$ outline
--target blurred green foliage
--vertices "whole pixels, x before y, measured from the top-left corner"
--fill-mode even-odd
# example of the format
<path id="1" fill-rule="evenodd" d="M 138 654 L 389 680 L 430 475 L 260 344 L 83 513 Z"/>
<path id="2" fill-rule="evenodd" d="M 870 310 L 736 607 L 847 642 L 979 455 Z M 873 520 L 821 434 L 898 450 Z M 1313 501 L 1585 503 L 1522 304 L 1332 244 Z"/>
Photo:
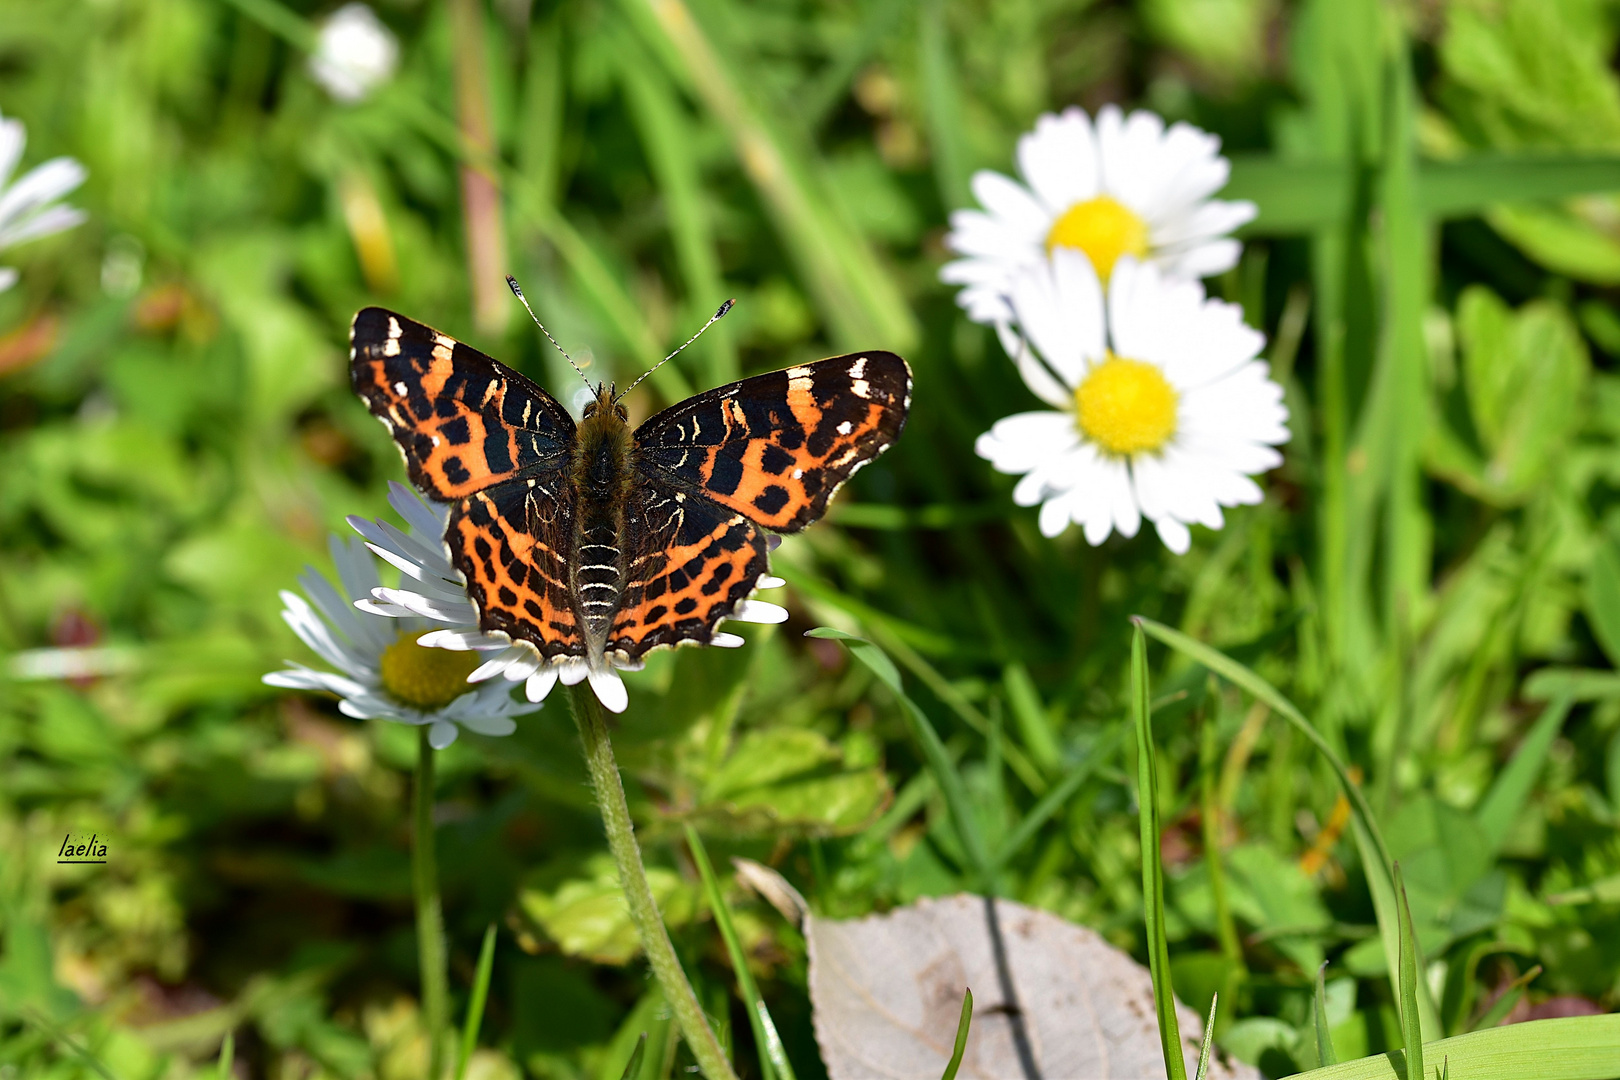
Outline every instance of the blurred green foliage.
<path id="1" fill-rule="evenodd" d="M 850 487 L 825 523 L 777 551 L 795 620 L 734 652 L 663 654 L 637 677 L 614 740 L 675 942 L 746 1073 L 753 1039 L 681 827 L 699 828 L 722 871 L 738 934 L 800 1077 L 821 1075 L 809 1020 L 803 938 L 726 874 L 731 853 L 772 862 L 827 916 L 852 916 L 981 883 L 960 829 L 965 803 L 1002 893 L 1091 925 L 1146 960 L 1134 767 L 1125 742 L 1130 613 L 1143 613 L 1217 646 L 1285 690 L 1361 776 L 1405 882 L 1442 1034 L 1465 1032 L 1521 973 L 1542 965 L 1513 1017 L 1616 1009 L 1620 998 L 1620 339 L 1620 80 L 1613 71 L 1620 7 L 1608 0 L 1470 0 L 1388 5 L 1338 0 L 688 0 L 479 0 L 488 100 L 500 214 L 468 222 L 457 150 L 457 26 L 441 0 L 381 0 L 402 47 L 399 74 L 361 105 L 328 99 L 282 30 L 331 10 L 311 0 L 0 0 L 0 111 L 28 122 L 28 164 L 65 152 L 88 165 L 86 226 L 6 253 L 23 280 L 0 298 L 0 826 L 0 1072 L 92 1076 L 76 1044 L 121 1078 L 207 1075 L 230 1030 L 240 1076 L 421 1076 L 405 816 L 413 732 L 343 719 L 329 702 L 272 693 L 258 677 L 303 650 L 278 619 L 278 597 L 350 513 L 379 516 L 398 455 L 346 389 L 344 333 L 356 308 L 380 302 L 476 344 L 571 398 L 571 374 L 519 316 L 476 324 L 466 237 L 493 227 L 542 317 L 595 376 L 631 378 L 733 294 L 739 307 L 631 401 L 640 416 L 692 389 L 859 345 L 904 351 L 918 378 L 907 436 Z M 1266 498 L 1175 559 L 1150 535 L 1089 549 L 1075 532 L 1047 542 L 972 448 L 974 436 L 1032 401 L 988 332 L 964 320 L 937 279 L 945 221 L 979 166 L 1010 171 L 1013 143 L 1043 109 L 1137 103 L 1217 132 L 1237 161 L 1230 193 L 1262 203 L 1242 265 L 1211 285 L 1267 332 L 1295 431 Z M 1316 965 L 1329 961 L 1322 1008 L 1340 1060 L 1401 1044 L 1400 1021 L 1366 880 L 1327 766 L 1276 715 L 1153 647 L 1168 951 L 1179 993 L 1201 1012 L 1220 991 L 1219 1045 L 1276 1076 L 1315 1064 Z M 643 1030 L 649 1071 L 685 1067 L 656 993 L 637 968 L 568 719 L 553 702 L 503 741 L 466 736 L 441 758 L 440 856 L 458 1017 L 486 925 L 501 926 L 475 1077 L 617 1077 Z M 886 674 L 801 631 L 821 623 L 871 638 L 899 667 Z M 964 790 L 943 794 L 910 709 L 931 722 Z M 58 866 L 63 839 L 94 834 L 110 847 L 106 866 Z M 71 679 L 30 678 L 64 646 L 95 668 Z M 1080 778 L 1050 816 L 1026 817 L 1069 774 Z"/>

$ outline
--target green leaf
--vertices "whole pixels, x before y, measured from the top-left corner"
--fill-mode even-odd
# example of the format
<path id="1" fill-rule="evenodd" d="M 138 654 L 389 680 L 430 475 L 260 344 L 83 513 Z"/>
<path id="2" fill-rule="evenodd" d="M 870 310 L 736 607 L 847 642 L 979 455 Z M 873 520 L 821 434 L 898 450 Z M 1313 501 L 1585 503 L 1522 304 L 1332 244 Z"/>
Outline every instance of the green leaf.
<path id="1" fill-rule="evenodd" d="M 1157 753 L 1151 728 L 1151 699 L 1143 630 L 1140 620 L 1133 626 L 1130 671 L 1130 713 L 1136 736 L 1138 788 L 1138 811 L 1147 945 L 1160 1038 L 1169 1080 L 1186 1080 L 1185 1062 L 1182 1055 L 1180 1030 L 1171 978 L 1165 922 L 1164 876 L 1160 855 L 1160 796 L 1157 773 Z"/>
<path id="2" fill-rule="evenodd" d="M 1427 1043 L 1426 1056 L 1457 1066 L 1458 1076 L 1476 1080 L 1610 1080 L 1620 1074 L 1620 1014 L 1534 1021 L 1489 1029 Z M 1400 1052 L 1370 1056 L 1299 1074 L 1294 1080 L 1413 1080 Z"/>
<path id="3" fill-rule="evenodd" d="M 620 965 L 628 963 L 640 950 L 639 938 L 625 903 L 615 864 L 607 853 L 600 853 L 585 861 L 583 876 L 570 878 L 551 888 L 526 887 L 518 893 L 518 906 L 523 915 L 541 928 L 565 955 L 584 957 L 597 963 Z M 646 870 L 650 888 L 667 925 L 673 928 L 687 923 L 696 912 L 696 891 L 671 870 L 651 866 Z"/>
<path id="4" fill-rule="evenodd" d="M 1213 1044 L 1218 1001 L 1218 994 L 1214 994 L 1212 998 L 1201 1045 L 1199 1058 L 1195 1074 L 1195 1080 L 1206 1080 L 1209 1069 Z"/>

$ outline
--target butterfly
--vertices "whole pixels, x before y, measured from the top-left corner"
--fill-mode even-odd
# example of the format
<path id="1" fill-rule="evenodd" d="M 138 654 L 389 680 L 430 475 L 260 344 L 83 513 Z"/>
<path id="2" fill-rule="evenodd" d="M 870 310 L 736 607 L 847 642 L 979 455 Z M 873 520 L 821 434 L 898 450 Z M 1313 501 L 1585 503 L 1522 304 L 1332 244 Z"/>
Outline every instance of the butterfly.
<path id="1" fill-rule="evenodd" d="M 481 630 L 531 644 L 546 662 L 584 661 L 592 672 L 634 665 L 655 648 L 715 643 L 718 628 L 767 576 L 772 533 L 797 533 L 821 517 L 838 487 L 900 437 L 911 404 L 911 371 L 894 353 L 874 351 L 834 357 L 730 383 L 675 404 L 631 430 L 621 396 L 612 385 L 597 385 L 579 423 L 536 383 L 466 344 L 394 312 L 372 306 L 357 313 L 351 329 L 351 382 L 358 396 L 391 432 L 417 489 L 450 507 L 444 541 L 477 609 Z"/>

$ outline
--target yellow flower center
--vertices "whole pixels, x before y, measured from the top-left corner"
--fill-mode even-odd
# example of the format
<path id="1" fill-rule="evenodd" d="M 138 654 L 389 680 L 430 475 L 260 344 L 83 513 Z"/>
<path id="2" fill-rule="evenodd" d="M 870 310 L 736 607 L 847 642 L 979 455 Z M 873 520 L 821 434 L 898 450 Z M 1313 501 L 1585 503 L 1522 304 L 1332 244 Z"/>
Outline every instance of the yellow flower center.
<path id="1" fill-rule="evenodd" d="M 412 631 L 400 635 L 396 642 L 385 649 L 380 658 L 381 681 L 384 689 L 400 703 L 422 711 L 431 711 L 443 707 L 471 689 L 465 678 L 481 663 L 477 652 L 424 647 L 415 643 L 422 631 Z"/>
<path id="2" fill-rule="evenodd" d="M 1148 231 L 1145 222 L 1132 211 L 1107 194 L 1073 204 L 1052 226 L 1045 242 L 1048 255 L 1059 246 L 1081 251 L 1090 259 L 1100 279 L 1106 283 L 1118 258 L 1129 255 L 1139 258 L 1148 252 Z"/>
<path id="3" fill-rule="evenodd" d="M 1110 351 L 1106 359 L 1089 372 L 1075 393 L 1077 419 L 1081 432 L 1111 454 L 1127 455 L 1160 449 L 1176 431 L 1178 395 L 1157 366 L 1145 362 L 1117 357 Z"/>

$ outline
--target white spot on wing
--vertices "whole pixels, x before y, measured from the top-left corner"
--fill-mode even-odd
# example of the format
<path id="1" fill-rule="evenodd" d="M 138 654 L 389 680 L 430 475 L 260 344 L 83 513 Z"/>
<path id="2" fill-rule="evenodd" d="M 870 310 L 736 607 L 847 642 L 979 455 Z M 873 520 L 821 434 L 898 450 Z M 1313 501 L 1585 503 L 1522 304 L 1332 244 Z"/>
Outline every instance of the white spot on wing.
<path id="1" fill-rule="evenodd" d="M 850 367 L 848 373 L 853 379 L 862 379 L 864 376 L 864 371 L 866 363 L 866 358 L 862 357 L 855 360 Z"/>
<path id="2" fill-rule="evenodd" d="M 856 378 L 851 385 L 851 391 L 854 395 L 863 399 L 869 398 L 869 383 L 863 379 Z"/>
<path id="3" fill-rule="evenodd" d="M 401 396 L 406 396 L 408 393 L 408 385 L 402 381 L 397 381 L 393 387 L 395 393 Z"/>
<path id="4" fill-rule="evenodd" d="M 852 423 L 846 420 L 838 424 L 836 429 L 839 434 L 846 435 L 850 434 L 852 430 Z"/>

